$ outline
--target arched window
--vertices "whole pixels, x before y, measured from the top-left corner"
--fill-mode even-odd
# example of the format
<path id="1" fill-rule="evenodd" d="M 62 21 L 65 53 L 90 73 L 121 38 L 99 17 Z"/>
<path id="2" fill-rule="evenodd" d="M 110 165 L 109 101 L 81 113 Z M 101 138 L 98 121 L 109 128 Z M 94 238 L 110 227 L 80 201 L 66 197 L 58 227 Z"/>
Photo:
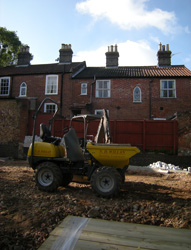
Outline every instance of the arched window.
<path id="1" fill-rule="evenodd" d="M 141 98 L 141 89 L 139 87 L 135 87 L 133 91 L 133 102 L 141 102 L 142 101 Z"/>
<path id="2" fill-rule="evenodd" d="M 20 95 L 19 96 L 23 97 L 27 95 L 27 85 L 24 81 L 20 86 Z"/>

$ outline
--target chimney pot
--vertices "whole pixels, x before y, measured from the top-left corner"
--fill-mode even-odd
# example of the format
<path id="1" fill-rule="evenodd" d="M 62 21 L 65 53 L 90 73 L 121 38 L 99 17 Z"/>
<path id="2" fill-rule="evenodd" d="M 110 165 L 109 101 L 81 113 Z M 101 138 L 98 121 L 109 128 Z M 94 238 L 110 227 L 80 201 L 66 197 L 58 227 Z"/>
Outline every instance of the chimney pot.
<path id="1" fill-rule="evenodd" d="M 162 49 L 162 45 L 160 41 L 159 47 L 159 51 L 163 50 Z"/>

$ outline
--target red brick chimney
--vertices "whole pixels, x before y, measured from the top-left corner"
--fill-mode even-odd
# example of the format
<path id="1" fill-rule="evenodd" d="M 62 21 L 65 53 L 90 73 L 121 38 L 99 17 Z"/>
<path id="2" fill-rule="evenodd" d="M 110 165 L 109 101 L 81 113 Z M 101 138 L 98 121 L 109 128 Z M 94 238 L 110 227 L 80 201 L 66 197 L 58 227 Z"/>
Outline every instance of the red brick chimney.
<path id="1" fill-rule="evenodd" d="M 32 56 L 29 51 L 30 49 L 30 47 L 28 46 L 23 46 L 20 50 L 20 52 L 18 54 L 18 61 L 17 65 L 21 66 L 25 66 L 30 65 L 30 61 L 32 60 Z"/>
<path id="2" fill-rule="evenodd" d="M 159 49 L 157 54 L 158 58 L 158 66 L 160 67 L 167 66 L 171 66 L 171 53 L 172 53 L 169 49 L 169 44 L 166 45 L 166 49 L 165 50 L 165 45 L 162 45 L 160 42 L 159 47 Z"/>
<path id="3" fill-rule="evenodd" d="M 117 45 L 113 46 L 113 45 L 109 46 L 108 47 L 108 52 L 105 53 L 106 57 L 106 67 L 118 67 L 118 59 L 119 55 L 117 47 Z"/>
<path id="4" fill-rule="evenodd" d="M 68 64 L 72 63 L 72 56 L 73 52 L 71 48 L 71 44 L 62 44 L 62 46 L 60 50 L 59 49 L 60 54 L 59 59 L 59 63 L 64 64 Z"/>

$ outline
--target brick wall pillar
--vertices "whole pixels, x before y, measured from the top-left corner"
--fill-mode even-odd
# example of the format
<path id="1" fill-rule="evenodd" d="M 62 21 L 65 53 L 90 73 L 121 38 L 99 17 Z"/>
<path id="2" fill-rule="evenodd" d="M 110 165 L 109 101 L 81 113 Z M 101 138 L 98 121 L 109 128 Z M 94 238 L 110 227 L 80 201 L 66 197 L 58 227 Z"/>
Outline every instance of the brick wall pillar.
<path id="1" fill-rule="evenodd" d="M 26 99 L 0 99 L 0 157 L 2 157 L 23 158 L 23 148 L 24 138 L 27 133 L 28 121 L 28 115 L 29 101 Z"/>

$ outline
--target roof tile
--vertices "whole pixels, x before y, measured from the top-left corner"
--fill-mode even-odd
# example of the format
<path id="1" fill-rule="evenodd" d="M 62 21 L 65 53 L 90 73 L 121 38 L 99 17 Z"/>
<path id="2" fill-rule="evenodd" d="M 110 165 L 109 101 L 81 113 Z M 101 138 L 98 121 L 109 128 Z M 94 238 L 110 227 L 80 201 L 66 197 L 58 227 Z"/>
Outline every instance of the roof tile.
<path id="1" fill-rule="evenodd" d="M 85 67 L 85 62 L 75 62 L 70 64 L 57 64 L 59 63 L 51 64 L 34 65 L 24 66 L 12 66 L 0 68 L 0 76 L 22 75 L 43 74 L 49 74 L 68 73 L 73 72 L 73 78 L 78 79 L 83 79 L 94 78 L 95 75 L 98 78 L 141 78 L 164 77 L 191 77 L 191 71 L 183 65 L 173 65 L 168 67 L 148 66 L 138 66 L 109 68 L 103 67 Z M 83 69 L 85 70 L 80 71 L 79 68 Z"/>
<path id="2" fill-rule="evenodd" d="M 69 64 L 61 64 L 57 63 L 51 64 L 31 65 L 25 66 L 12 66 L 4 67 L 0 68 L 0 76 L 23 75 L 42 74 L 50 74 L 63 73 L 67 73 L 71 72 L 77 68 L 78 68 L 81 63 L 82 65 L 82 62 L 80 62 L 74 63 L 76 62 Z"/>
<path id="3" fill-rule="evenodd" d="M 74 78 L 79 79 L 93 78 L 95 76 L 98 78 L 140 78 L 161 77 L 191 77 L 191 71 L 183 65 L 175 65 L 168 67 L 148 66 L 127 67 L 110 68 L 100 67 L 87 67 L 81 72 L 74 77 Z"/>

